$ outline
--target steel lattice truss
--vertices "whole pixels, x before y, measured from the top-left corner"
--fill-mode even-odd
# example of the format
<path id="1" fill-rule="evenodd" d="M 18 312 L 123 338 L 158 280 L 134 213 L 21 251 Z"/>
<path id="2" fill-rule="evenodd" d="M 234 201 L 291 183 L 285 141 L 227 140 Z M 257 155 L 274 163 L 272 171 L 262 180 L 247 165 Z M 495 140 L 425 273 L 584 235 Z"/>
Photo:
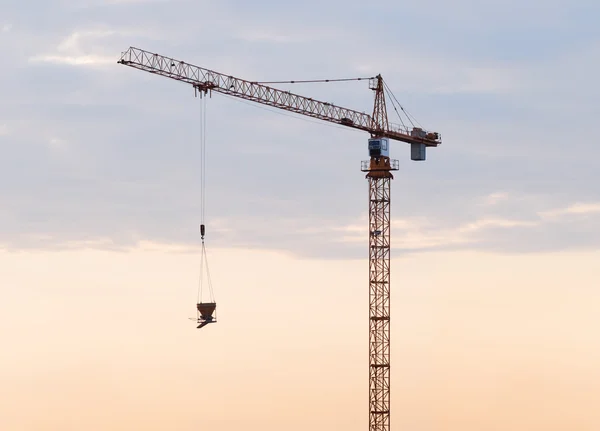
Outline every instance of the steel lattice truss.
<path id="1" fill-rule="evenodd" d="M 136 48 L 131 47 L 123 53 L 118 63 L 155 74 L 190 84 L 202 92 L 214 91 L 263 104 L 334 123 L 366 131 L 371 134 L 409 143 L 419 143 L 435 147 L 441 143 L 441 135 L 434 139 L 411 135 L 411 131 L 406 127 L 387 123 L 387 115 L 384 124 L 378 114 L 374 119 L 371 115 L 291 93 L 253 82 L 230 76 Z"/>
<path id="2" fill-rule="evenodd" d="M 389 431 L 390 427 L 390 204 L 391 174 L 388 173 L 389 177 L 375 176 L 368 175 L 370 193 L 369 212 L 369 230 L 370 234 L 369 247 L 370 252 L 369 269 L 370 278 L 369 283 L 370 296 L 369 319 L 369 355 L 370 359 L 369 380 L 369 419 L 369 431 Z"/>

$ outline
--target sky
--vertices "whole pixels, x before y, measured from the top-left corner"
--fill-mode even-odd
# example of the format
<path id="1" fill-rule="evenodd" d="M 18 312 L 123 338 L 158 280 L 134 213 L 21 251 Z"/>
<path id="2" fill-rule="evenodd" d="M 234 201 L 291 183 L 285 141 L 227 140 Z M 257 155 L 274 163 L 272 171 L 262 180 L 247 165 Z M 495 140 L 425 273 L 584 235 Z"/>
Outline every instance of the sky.
<path id="1" fill-rule="evenodd" d="M 443 145 L 428 149 L 426 162 L 411 162 L 409 146 L 395 141 L 390 153 L 401 164 L 392 185 L 392 429 L 423 431 L 599 430 L 600 332 L 595 324 L 600 298 L 600 188 L 595 123 L 599 115 L 600 7 L 596 1 L 424 1 L 317 2 L 142 0 L 4 0 L 0 6 L 0 292 L 5 299 L 0 306 L 0 429 L 14 431 L 172 429 L 260 430 L 322 428 L 364 430 L 368 427 L 367 307 L 367 184 L 359 162 L 366 159 L 368 134 L 216 94 L 206 101 L 206 130 L 200 129 L 201 103 L 188 85 L 116 64 L 122 52 L 131 45 L 244 79 L 264 81 L 367 77 L 380 73 L 403 107 L 425 128 L 442 133 Z M 218 310 L 219 322 L 197 332 L 193 318 L 200 270 L 200 141 L 206 133 L 206 241 Z M 374 97 L 365 80 L 348 82 L 280 85 L 283 89 L 360 111 L 371 112 Z M 390 121 L 399 121 L 388 105 Z"/>

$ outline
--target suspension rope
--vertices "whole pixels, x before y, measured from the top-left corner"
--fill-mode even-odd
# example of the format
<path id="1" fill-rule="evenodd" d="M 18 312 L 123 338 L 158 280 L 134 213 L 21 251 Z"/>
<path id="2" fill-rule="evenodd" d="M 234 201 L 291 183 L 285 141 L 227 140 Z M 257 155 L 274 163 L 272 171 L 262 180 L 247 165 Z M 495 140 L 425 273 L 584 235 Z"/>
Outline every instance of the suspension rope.
<path id="1" fill-rule="evenodd" d="M 215 303 L 213 287 L 212 286 L 212 282 L 208 265 L 207 256 L 204 243 L 202 243 L 203 253 L 205 263 L 207 279 L 207 285 L 208 285 L 210 301 Z"/>
<path id="2" fill-rule="evenodd" d="M 391 100 L 392 106 L 393 108 L 396 113 L 397 114 L 401 124 L 404 128 L 407 128 L 396 106 L 396 103 L 394 102 L 393 95 L 385 86 L 384 89 L 384 90 L 389 97 L 390 102 Z"/>
<path id="3" fill-rule="evenodd" d="M 250 83 L 257 84 L 283 84 L 306 83 L 315 83 L 334 82 L 357 81 L 363 80 L 374 79 L 373 77 L 363 77 L 361 78 L 353 78 L 331 79 L 307 80 L 302 80 L 280 81 L 255 81 Z"/>
<path id="4" fill-rule="evenodd" d="M 392 100 L 395 100 L 398 105 L 402 111 L 403 111 L 413 127 L 415 127 L 415 126 L 412 120 L 414 120 L 417 124 L 420 127 L 424 129 L 423 127 L 414 116 L 413 116 L 402 106 L 393 93 L 385 81 L 383 82 L 385 87 L 389 92 L 391 94 Z M 400 118 L 400 113 L 396 110 L 397 113 Z"/>

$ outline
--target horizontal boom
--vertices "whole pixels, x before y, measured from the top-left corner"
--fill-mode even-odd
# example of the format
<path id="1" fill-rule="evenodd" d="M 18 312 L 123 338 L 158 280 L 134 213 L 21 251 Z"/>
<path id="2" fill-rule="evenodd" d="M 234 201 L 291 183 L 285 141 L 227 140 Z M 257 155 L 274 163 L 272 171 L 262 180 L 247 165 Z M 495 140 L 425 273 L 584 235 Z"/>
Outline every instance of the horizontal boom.
<path id="1" fill-rule="evenodd" d="M 395 140 L 435 147 L 441 143 L 440 134 L 428 132 L 418 128 L 409 129 L 404 127 L 390 124 L 385 131 L 374 126 L 372 117 L 365 113 L 337 106 L 327 102 L 323 102 L 253 82 L 226 75 L 136 48 L 131 47 L 123 53 L 118 63 L 138 69 L 170 78 L 190 84 L 204 93 L 213 91 L 256 102 L 330 122 L 366 131 L 373 136 L 383 136 Z"/>

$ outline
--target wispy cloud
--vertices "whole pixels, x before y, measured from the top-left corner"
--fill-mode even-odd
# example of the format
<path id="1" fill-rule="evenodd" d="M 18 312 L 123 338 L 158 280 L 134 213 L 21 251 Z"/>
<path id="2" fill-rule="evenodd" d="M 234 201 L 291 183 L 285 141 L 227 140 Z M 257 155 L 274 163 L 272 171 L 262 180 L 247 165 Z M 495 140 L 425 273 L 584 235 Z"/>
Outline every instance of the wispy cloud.
<path id="1" fill-rule="evenodd" d="M 492 228 L 503 228 L 526 227 L 533 227 L 539 225 L 539 222 L 521 220 L 505 219 L 491 219 L 485 218 L 461 225 L 455 230 L 459 233 L 468 234 L 477 232 Z"/>
<path id="2" fill-rule="evenodd" d="M 54 137 L 49 140 L 49 147 L 54 150 L 61 151 L 65 150 L 67 147 L 67 143 L 65 140 L 58 138 Z"/>
<path id="3" fill-rule="evenodd" d="M 0 136 L 3 136 L 8 135 L 9 132 L 8 127 L 6 124 L 0 124 Z"/>
<path id="4" fill-rule="evenodd" d="M 124 6 L 142 4 L 160 3 L 173 2 L 173 0 L 77 0 L 73 2 L 73 7 L 80 8 L 92 7 L 105 6 Z"/>
<path id="5" fill-rule="evenodd" d="M 472 208 L 473 214 L 471 220 L 454 223 L 429 217 L 394 218 L 391 223 L 393 234 L 392 249 L 414 252 L 454 249 L 500 250 L 507 252 L 533 251 L 585 247 L 593 246 L 600 234 L 594 227 L 600 222 L 600 202 L 576 203 L 564 207 L 547 210 L 536 210 L 537 207 L 546 205 L 536 197 L 514 196 L 504 192 L 490 194 L 476 201 Z M 344 226 L 328 225 L 320 234 L 327 237 L 332 241 L 347 244 L 365 244 L 367 220 L 363 218 L 358 221 Z M 519 206 L 520 217 L 503 217 L 493 213 L 501 214 L 508 212 L 502 207 L 513 208 L 516 202 Z M 579 223 L 576 228 L 571 227 L 574 216 L 589 223 Z M 572 233 L 557 236 L 557 232 Z"/>
<path id="6" fill-rule="evenodd" d="M 7 23 L 0 26 L 0 32 L 5 33 L 7 33 L 11 31 L 12 29 L 12 25 Z"/>
<path id="7" fill-rule="evenodd" d="M 285 43 L 304 42 L 302 41 L 310 40 L 309 36 L 300 34 L 298 35 L 285 34 L 283 33 L 270 31 L 266 29 L 255 29 L 253 30 L 246 30 L 237 34 L 239 39 L 251 42 L 262 42 Z"/>
<path id="8" fill-rule="evenodd" d="M 170 0 L 103 0 L 102 3 L 105 4 L 111 5 L 128 4 L 134 4 L 153 3 L 158 3 L 172 1 Z"/>
<path id="9" fill-rule="evenodd" d="M 485 242 L 481 235 L 487 231 L 496 228 L 508 230 L 517 227 L 536 227 L 540 222 L 523 220 L 492 218 L 486 218 L 478 219 L 452 227 L 441 226 L 434 221 L 426 218 L 413 218 L 409 219 L 393 219 L 391 224 L 394 235 L 392 248 L 426 251 L 442 248 L 461 248 L 468 245 L 486 247 Z M 346 243 L 365 243 L 366 223 L 360 223 L 332 229 L 343 233 L 337 240 Z"/>
<path id="10" fill-rule="evenodd" d="M 329 40 L 336 37 L 336 34 L 339 29 L 330 27 L 324 28 L 317 27 L 308 32 L 303 26 L 294 25 L 290 26 L 277 28 L 275 24 L 267 26 L 250 26 L 246 23 L 240 22 L 234 30 L 234 35 L 237 39 L 249 42 L 264 42 L 284 44 L 304 43 Z"/>
<path id="11" fill-rule="evenodd" d="M 90 66 L 113 65 L 115 62 L 115 53 L 108 54 L 106 44 L 101 41 L 116 36 L 129 36 L 138 35 L 139 32 L 132 30 L 119 30 L 103 27 L 74 31 L 65 38 L 50 52 L 32 56 L 28 59 L 32 63 L 47 63 L 62 64 L 74 66 Z"/>
<path id="12" fill-rule="evenodd" d="M 535 32 L 521 25 L 526 19 L 495 1 L 492 7 L 506 22 L 491 20 L 493 13 L 469 0 L 441 8 L 431 2 L 402 7 L 387 0 L 363 6 L 337 1 L 324 5 L 313 20 L 306 5 L 258 4 L 243 2 L 185 2 L 186 13 L 163 2 L 140 7 L 124 1 L 45 2 L 32 22 L 3 17 L 21 36 L 9 44 L 15 59 L 2 68 L 4 82 L 20 83 L 4 89 L 3 98 L 14 102 L 0 109 L 4 135 L 10 131 L 12 145 L 2 159 L 0 188 L 6 219 L 1 240 L 15 247 L 38 246 L 25 233 L 52 234 L 43 247 L 95 237 L 108 238 L 123 246 L 141 240 L 188 244 L 197 240 L 198 110 L 190 88 L 116 65 L 118 54 L 130 44 L 248 79 L 288 79 L 369 76 L 381 72 L 400 102 L 428 128 L 441 132 L 446 140 L 425 165 L 403 164 L 394 189 L 394 248 L 421 251 L 443 248 L 497 248 L 510 252 L 539 241 L 544 249 L 589 245 L 598 230 L 594 201 L 597 170 L 593 164 L 598 152 L 589 136 L 596 113 L 598 46 L 589 41 L 573 47 L 552 42 L 558 39 L 553 13 L 542 9 L 543 22 L 532 23 L 539 32 L 534 41 L 520 39 Z M 365 200 L 356 194 L 366 192 L 362 175 L 351 172 L 365 155 L 363 138 L 311 120 L 298 121 L 271 114 L 255 103 L 243 104 L 215 95 L 209 102 L 208 148 L 211 152 L 208 170 L 211 240 L 222 245 L 292 251 L 304 255 L 363 255 L 366 238 Z M 374 101 L 366 83 L 291 86 L 295 92 L 368 112 Z M 15 181 L 25 160 L 32 166 L 26 181 Z M 564 120 L 564 104 L 569 106 L 569 127 L 547 126 Z M 415 42 L 409 36 L 426 22 L 429 29 Z M 395 28 L 392 38 L 380 38 L 384 28 Z M 571 167 L 564 159 L 589 155 Z M 572 28 L 597 29 L 563 21 L 557 23 Z M 199 27 L 197 17 L 208 13 L 212 18 Z M 52 200 L 47 200 L 49 183 L 54 186 Z M 15 2 L 15 13 L 29 13 Z M 578 9 L 564 2 L 562 11 Z M 395 117 L 388 98 L 388 116 Z M 219 168 L 228 165 L 233 175 Z"/>
<path id="13" fill-rule="evenodd" d="M 441 83 L 441 85 L 431 88 L 430 92 L 442 94 L 479 94 L 483 93 L 490 94 L 503 94 L 510 91 L 514 91 L 520 88 L 521 84 L 520 74 L 515 70 L 499 67 L 495 68 L 483 67 L 457 67 L 455 75 L 452 78 L 452 82 Z"/>
<path id="14" fill-rule="evenodd" d="M 516 92 L 523 88 L 522 77 L 523 73 L 520 69 L 512 65 L 499 62 L 491 65 L 487 61 L 468 58 L 458 58 L 443 54 L 438 56 L 427 56 L 420 52 L 416 52 L 409 46 L 404 46 L 400 55 L 385 61 L 386 75 L 395 75 L 397 83 L 393 86 L 398 90 L 440 95 L 473 94 L 505 94 L 509 92 Z M 372 52 L 366 52 L 355 64 L 355 68 L 362 73 L 373 74 L 380 72 L 381 65 L 376 58 L 387 55 L 383 49 Z"/>
<path id="15" fill-rule="evenodd" d="M 596 214 L 600 214 L 600 202 L 590 202 L 588 203 L 576 203 L 563 208 L 558 208 L 546 211 L 542 211 L 538 213 L 543 219 L 548 219 L 555 220 L 565 216 L 571 215 L 582 216 L 587 216 Z"/>
<path id="16" fill-rule="evenodd" d="M 114 58 L 106 56 L 89 55 L 73 56 L 49 55 L 44 55 L 38 56 L 31 57 L 30 61 L 34 63 L 39 62 L 62 64 L 77 66 L 88 66 L 108 64 L 114 63 Z"/>
<path id="17" fill-rule="evenodd" d="M 482 201 L 483 204 L 489 206 L 493 206 L 506 201 L 510 198 L 510 195 L 506 192 L 494 192 L 483 198 Z"/>

